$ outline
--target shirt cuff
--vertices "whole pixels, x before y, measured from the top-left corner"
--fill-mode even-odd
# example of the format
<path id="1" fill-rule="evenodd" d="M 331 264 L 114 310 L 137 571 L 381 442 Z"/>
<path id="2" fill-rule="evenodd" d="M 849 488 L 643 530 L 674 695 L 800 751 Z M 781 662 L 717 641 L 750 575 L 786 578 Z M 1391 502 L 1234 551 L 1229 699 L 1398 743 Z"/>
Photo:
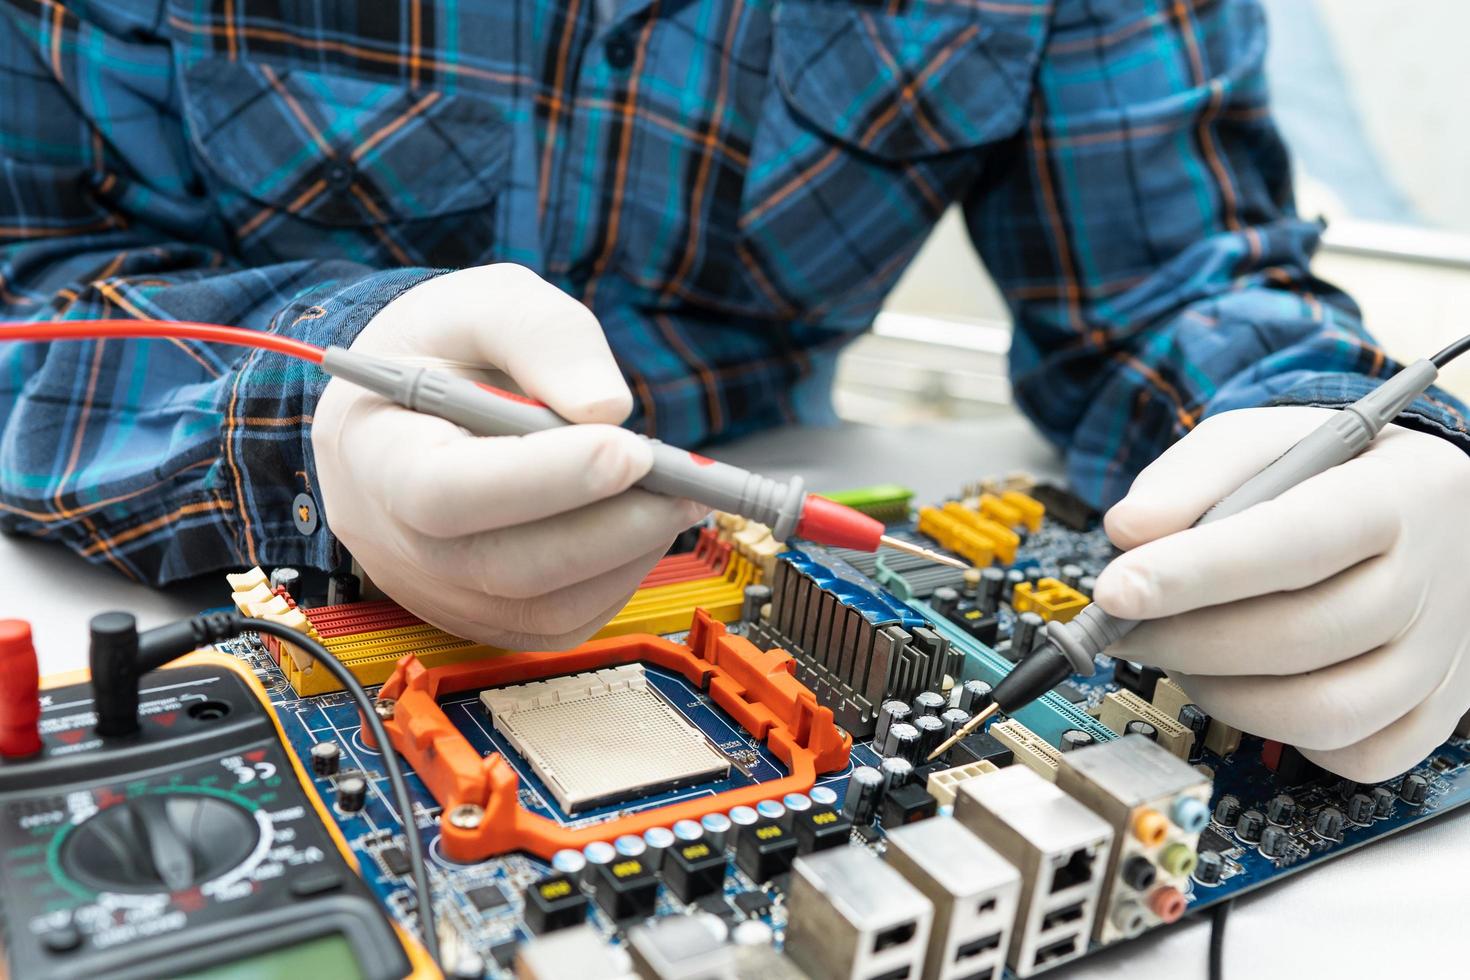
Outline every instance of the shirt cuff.
<path id="1" fill-rule="evenodd" d="M 1400 426 L 1449 439 L 1470 454 L 1470 413 L 1460 401 L 1437 387 L 1431 387 L 1393 421 Z M 1266 402 L 1270 406 L 1306 406 L 1341 408 L 1356 401 L 1383 383 L 1383 379 L 1357 374 L 1324 373 L 1311 375 Z"/>
<path id="2" fill-rule="evenodd" d="M 311 442 L 312 417 L 329 377 L 316 365 L 280 354 L 253 350 L 241 360 L 222 407 L 222 477 L 233 500 L 236 547 L 245 563 L 272 566 L 288 565 L 330 570 L 347 557 L 324 521 Z M 394 298 L 445 270 L 411 268 L 372 273 L 350 280 L 340 278 L 315 286 L 293 299 L 275 320 L 273 331 L 320 346 L 349 346 L 366 324 Z"/>

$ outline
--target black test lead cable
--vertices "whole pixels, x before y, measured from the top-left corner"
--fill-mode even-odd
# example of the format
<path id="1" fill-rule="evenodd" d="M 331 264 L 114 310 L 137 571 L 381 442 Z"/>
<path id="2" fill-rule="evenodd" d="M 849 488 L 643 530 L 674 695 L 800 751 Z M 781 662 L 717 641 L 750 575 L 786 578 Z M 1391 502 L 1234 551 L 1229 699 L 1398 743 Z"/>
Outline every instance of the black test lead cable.
<path id="1" fill-rule="evenodd" d="M 359 708 L 363 720 L 380 748 L 383 765 L 399 815 L 416 894 L 421 940 L 432 961 L 442 967 L 432 894 L 422 838 L 413 814 L 413 801 L 395 751 L 375 707 L 375 703 L 349 669 L 320 643 L 311 637 L 272 621 L 247 618 L 236 613 L 210 613 L 142 632 L 138 635 L 139 659 L 150 670 L 203 646 L 234 638 L 243 633 L 251 632 L 268 634 L 304 649 L 340 683 Z"/>

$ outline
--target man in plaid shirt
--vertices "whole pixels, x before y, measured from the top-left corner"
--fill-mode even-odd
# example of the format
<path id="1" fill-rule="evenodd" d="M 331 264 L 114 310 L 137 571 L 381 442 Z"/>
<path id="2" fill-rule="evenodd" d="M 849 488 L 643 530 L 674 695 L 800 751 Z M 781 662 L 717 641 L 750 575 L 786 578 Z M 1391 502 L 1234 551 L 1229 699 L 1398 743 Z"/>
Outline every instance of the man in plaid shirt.
<path id="1" fill-rule="evenodd" d="M 1364 331 L 1352 301 L 1308 271 L 1321 227 L 1294 214 L 1287 157 L 1267 108 L 1263 15 L 1253 0 L 456 0 L 321 4 L 235 0 L 0 0 L 0 319 L 148 317 L 229 323 L 368 350 L 494 366 L 582 427 L 516 439 L 472 439 L 446 423 L 405 413 L 277 355 L 173 341 L 0 346 L 0 525 L 55 540 L 150 583 L 251 563 L 335 566 L 345 545 L 393 596 L 446 629 L 509 646 L 571 644 L 607 620 L 698 507 L 628 489 L 650 465 L 647 450 L 617 424 L 688 446 L 778 424 L 830 420 L 828 393 L 837 352 L 863 330 L 946 206 L 957 203 L 1017 322 L 1011 369 L 1018 403 L 1065 455 L 1072 485 L 1100 505 L 1121 500 L 1143 468 L 1185 435 L 1108 517 L 1114 540 L 1132 550 L 1098 582 L 1098 601 L 1117 614 L 1157 619 L 1129 637 L 1127 655 L 1178 671 L 1200 704 L 1242 726 L 1299 743 L 1341 769 L 1397 763 L 1441 737 L 1470 700 L 1458 661 L 1464 631 L 1423 612 L 1464 601 L 1422 601 L 1459 567 L 1470 532 L 1454 514 L 1470 488 L 1464 408 L 1441 393 L 1422 398 L 1366 456 L 1250 514 L 1187 532 L 1203 509 L 1396 366 Z M 1318 701 L 1353 705 L 1312 722 L 1290 710 L 1309 688 Z"/>

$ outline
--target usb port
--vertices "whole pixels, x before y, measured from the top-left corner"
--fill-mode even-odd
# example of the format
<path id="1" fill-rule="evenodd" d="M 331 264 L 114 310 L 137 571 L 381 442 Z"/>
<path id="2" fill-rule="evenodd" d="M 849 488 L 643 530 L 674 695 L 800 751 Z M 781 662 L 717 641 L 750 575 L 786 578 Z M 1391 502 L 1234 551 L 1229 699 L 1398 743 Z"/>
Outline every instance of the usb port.
<path id="1" fill-rule="evenodd" d="M 995 910 L 997 906 L 997 898 L 991 897 L 982 901 L 977 908 L 977 914 L 985 914 Z"/>
<path id="2" fill-rule="evenodd" d="M 1090 881 L 1092 863 L 1091 856 L 1086 849 L 1079 849 L 1071 854 L 1066 861 L 1054 871 L 1051 886 L 1053 893 Z"/>
<path id="3" fill-rule="evenodd" d="M 1043 918 L 1040 931 L 1044 932 L 1061 925 L 1079 920 L 1084 916 L 1084 902 L 1079 902 L 1048 912 Z"/>
<path id="4" fill-rule="evenodd" d="M 906 980 L 911 974 L 911 966 L 905 965 L 868 978 L 868 980 Z"/>
<path id="5" fill-rule="evenodd" d="M 960 980 L 992 980 L 995 976 L 995 967 L 990 967 L 957 979 Z"/>
<path id="6" fill-rule="evenodd" d="M 975 957 L 999 947 L 1001 936 L 1000 932 L 962 944 L 957 950 L 955 957 L 956 962 Z"/>
<path id="7" fill-rule="evenodd" d="M 1036 966 L 1071 955 L 1077 949 L 1077 939 L 1075 935 L 1048 944 L 1037 949 L 1034 959 L 1034 965 Z"/>
<path id="8" fill-rule="evenodd" d="M 873 951 L 875 953 L 907 943 L 913 938 L 917 930 L 917 922 L 912 921 L 880 931 L 874 936 Z"/>

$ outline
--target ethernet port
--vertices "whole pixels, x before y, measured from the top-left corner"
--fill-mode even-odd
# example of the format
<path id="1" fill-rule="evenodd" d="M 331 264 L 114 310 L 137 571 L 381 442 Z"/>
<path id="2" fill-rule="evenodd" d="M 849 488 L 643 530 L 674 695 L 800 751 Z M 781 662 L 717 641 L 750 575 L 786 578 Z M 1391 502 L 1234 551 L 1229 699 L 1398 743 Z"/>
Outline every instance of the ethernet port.
<path id="1" fill-rule="evenodd" d="M 1037 968 L 1046 963 L 1069 956 L 1077 950 L 1077 939 L 1075 935 L 1048 944 L 1037 949 L 1034 959 L 1034 964 Z"/>
<path id="2" fill-rule="evenodd" d="M 909 942 L 915 935 L 917 931 L 917 922 L 912 921 L 890 927 L 875 934 L 873 945 L 873 952 L 877 953 Z"/>
<path id="3" fill-rule="evenodd" d="M 1001 937 L 1000 932 L 961 944 L 956 951 L 955 960 L 957 962 L 976 957 L 988 952 L 999 948 Z"/>
<path id="4" fill-rule="evenodd" d="M 977 914 L 986 914 L 995 910 L 997 906 L 997 898 L 991 897 L 980 902 L 977 908 Z"/>
<path id="5" fill-rule="evenodd" d="M 1091 879 L 1092 855 L 1086 848 L 1075 851 L 1054 871 L 1051 886 L 1051 892 L 1055 893 L 1086 882 Z"/>
<path id="6" fill-rule="evenodd" d="M 1079 920 L 1084 916 L 1084 902 L 1078 902 L 1067 906 L 1047 912 L 1042 921 L 1041 931 L 1044 932 L 1061 925 Z"/>

